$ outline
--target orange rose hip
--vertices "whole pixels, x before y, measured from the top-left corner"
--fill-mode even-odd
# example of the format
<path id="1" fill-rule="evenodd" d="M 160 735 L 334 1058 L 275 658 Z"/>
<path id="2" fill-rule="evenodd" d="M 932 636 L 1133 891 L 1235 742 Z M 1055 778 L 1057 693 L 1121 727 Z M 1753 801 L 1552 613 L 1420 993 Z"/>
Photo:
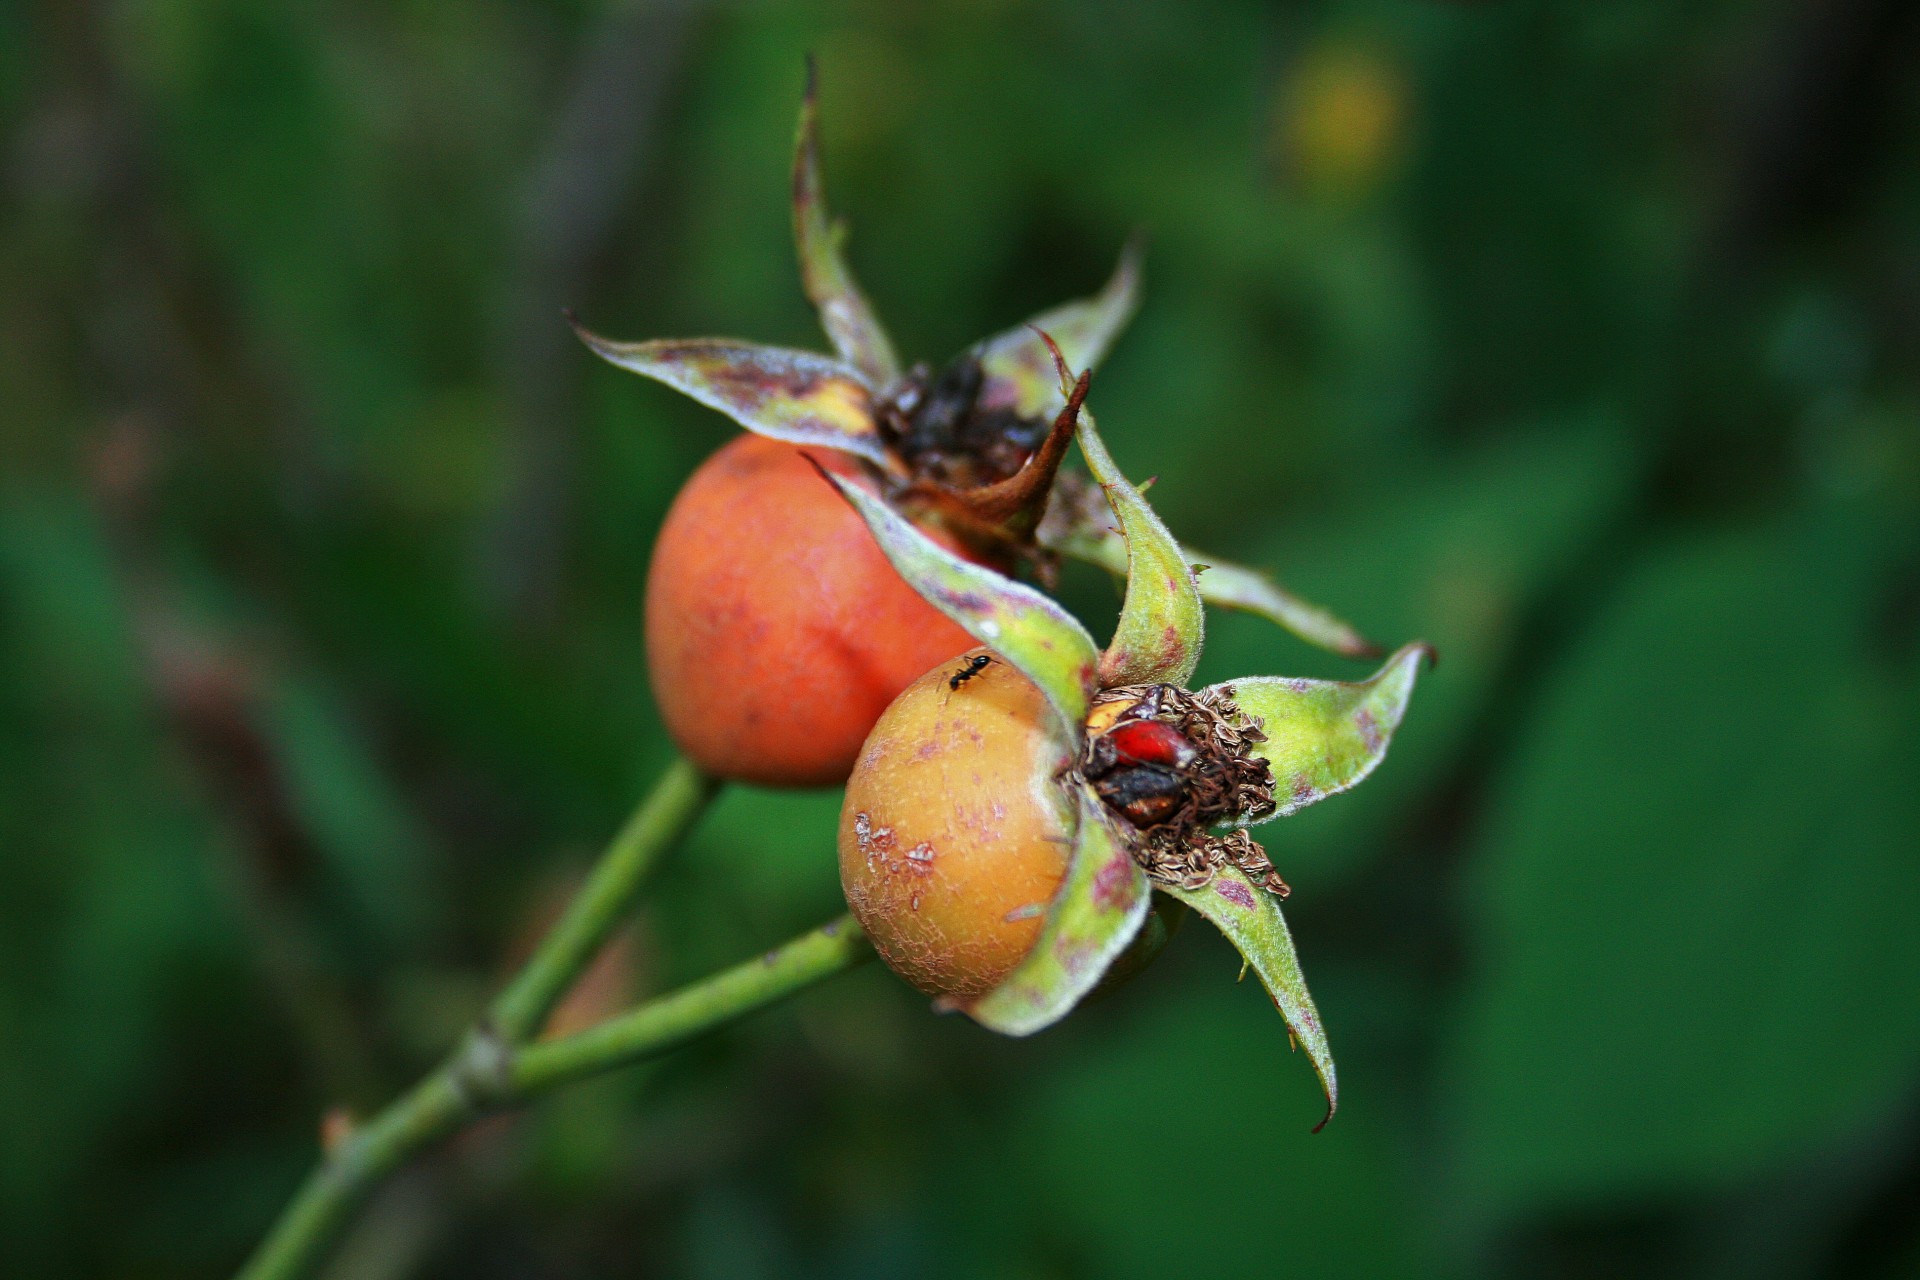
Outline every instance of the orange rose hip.
<path id="1" fill-rule="evenodd" d="M 1069 750 L 1047 727 L 1051 714 L 1036 686 L 1001 659 L 978 665 L 984 649 L 937 666 L 907 688 L 873 727 L 848 784 L 838 834 L 841 876 L 850 907 L 888 965 L 926 993 L 966 1003 L 994 988 L 1032 948 L 1045 910 L 1065 874 L 1074 826 L 1054 777 L 1071 764 Z"/>
<path id="2" fill-rule="evenodd" d="M 670 735 L 691 761 L 715 776 L 770 786 L 826 786 L 843 782 L 869 729 L 898 692 L 932 664 L 965 650 L 974 642 L 902 582 L 861 521 L 807 459 L 847 477 L 859 473 L 852 458 L 828 449 L 807 450 L 756 436 L 741 436 L 720 449 L 695 472 L 675 500 L 655 545 L 647 586 L 645 631 L 653 690 Z"/>

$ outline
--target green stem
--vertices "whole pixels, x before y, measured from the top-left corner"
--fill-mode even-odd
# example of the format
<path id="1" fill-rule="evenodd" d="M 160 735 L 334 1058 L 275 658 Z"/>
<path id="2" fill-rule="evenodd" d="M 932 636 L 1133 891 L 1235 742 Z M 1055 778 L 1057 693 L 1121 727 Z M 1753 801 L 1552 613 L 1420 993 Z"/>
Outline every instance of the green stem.
<path id="1" fill-rule="evenodd" d="M 516 1099 L 530 1098 L 609 1069 L 648 1058 L 722 1026 L 871 957 L 871 946 L 850 916 L 843 916 L 774 950 L 574 1035 L 527 1047 L 515 1056 L 507 1072 L 509 1090 Z"/>
<path id="2" fill-rule="evenodd" d="M 649 872 L 691 826 L 717 792 L 719 783 L 678 758 L 617 834 L 566 911 L 449 1061 L 357 1132 L 310 1176 L 244 1274 L 265 1276 L 302 1275 L 376 1181 L 414 1151 L 477 1113 L 477 1103 L 487 1097 L 487 1069 L 534 1035 L 629 911 Z"/>
<path id="3" fill-rule="evenodd" d="M 420 1150 L 459 1128 L 480 1113 L 454 1082 L 455 1074 L 443 1066 L 338 1145 L 305 1180 L 239 1275 L 241 1280 L 286 1280 L 312 1274 L 359 1207 L 383 1179 Z"/>
<path id="4" fill-rule="evenodd" d="M 719 782 L 677 758 L 608 847 L 590 877 L 536 951 L 494 1003 L 487 1015 L 493 1032 L 510 1044 L 522 1043 L 537 1033 L 554 1007 L 629 912 L 642 884 L 662 854 L 676 844 L 718 791 Z"/>
<path id="5" fill-rule="evenodd" d="M 311 1274 L 354 1213 L 383 1179 L 415 1155 L 490 1111 L 516 1106 L 575 1081 L 653 1057 L 869 959 L 872 949 L 851 917 L 842 917 L 767 953 L 572 1036 L 518 1049 L 484 1030 L 474 1033 L 444 1065 L 346 1140 L 309 1177 L 241 1274 L 239 1280 L 290 1280 Z"/>

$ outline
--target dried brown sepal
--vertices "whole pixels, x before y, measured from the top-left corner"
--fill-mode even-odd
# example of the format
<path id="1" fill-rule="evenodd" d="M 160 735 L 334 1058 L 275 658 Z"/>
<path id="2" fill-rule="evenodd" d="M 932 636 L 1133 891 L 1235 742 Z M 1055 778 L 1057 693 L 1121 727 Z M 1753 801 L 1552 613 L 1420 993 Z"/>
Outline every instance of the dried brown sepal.
<path id="1" fill-rule="evenodd" d="M 1204 832 L 1189 832 L 1183 840 L 1166 839 L 1158 829 L 1146 833 L 1136 855 L 1150 879 L 1191 891 L 1203 888 L 1230 865 L 1244 873 L 1251 882 L 1285 900 L 1291 890 L 1272 865 L 1263 848 L 1243 828 L 1221 835 Z"/>
<path id="2" fill-rule="evenodd" d="M 1072 441 L 1091 378 L 1084 372 L 1043 440 L 1013 475 L 968 489 L 931 476 L 924 470 L 900 492 L 901 505 L 935 512 L 952 531 L 986 549 L 1025 554 L 1033 548 L 1035 530 L 1043 518 L 1054 483 Z"/>
<path id="3" fill-rule="evenodd" d="M 912 476 L 965 491 L 1003 481 L 1019 472 L 1046 439 L 1051 421 L 1021 417 L 1009 408 L 983 408 L 980 403 L 986 377 L 978 356 L 971 350 L 960 355 L 936 375 L 923 363 L 917 364 L 900 379 L 877 408 L 877 421 L 889 448 Z"/>
<path id="4" fill-rule="evenodd" d="M 1276 808 L 1271 768 L 1251 747 L 1265 739 L 1258 725 L 1234 704 L 1230 685 L 1196 694 L 1170 685 L 1134 685 L 1108 689 L 1095 697 L 1093 716 L 1103 729 L 1090 737 L 1081 772 L 1134 832 L 1133 853 L 1151 880 L 1191 890 L 1202 888 L 1227 866 L 1238 868 L 1254 883 L 1283 898 L 1290 892 L 1261 847 L 1242 829 L 1215 835 L 1214 825 L 1262 817 Z M 1176 769 L 1165 765 L 1124 767 L 1114 760 L 1113 734 L 1131 721 L 1156 720 L 1173 728 L 1194 748 L 1193 758 Z M 1156 777 L 1171 783 L 1163 792 L 1153 789 Z M 1117 714 L 1101 714 L 1116 704 L 1122 708 Z"/>

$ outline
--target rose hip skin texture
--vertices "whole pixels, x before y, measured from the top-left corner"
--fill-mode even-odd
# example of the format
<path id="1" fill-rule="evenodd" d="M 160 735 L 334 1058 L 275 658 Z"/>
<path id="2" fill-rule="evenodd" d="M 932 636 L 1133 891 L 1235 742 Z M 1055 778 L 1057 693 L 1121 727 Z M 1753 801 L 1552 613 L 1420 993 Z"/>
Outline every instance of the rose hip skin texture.
<path id="1" fill-rule="evenodd" d="M 995 987 L 1035 943 L 1043 909 L 1063 879 L 1073 828 L 1056 776 L 1071 763 L 1063 745 L 1046 731 L 1050 713 L 1037 687 L 998 658 L 956 689 L 949 686 L 964 657 L 938 665 L 907 688 L 873 727 L 846 790 L 838 839 L 841 874 L 849 905 L 888 965 L 926 993 L 969 1002 Z"/>
<path id="2" fill-rule="evenodd" d="M 749 435 L 733 440 L 705 462 L 679 492 L 657 539 L 647 583 L 645 632 L 653 689 L 670 735 L 690 760 L 715 776 L 772 786 L 828 786 L 845 780 L 866 733 L 897 693 L 930 665 L 969 648 L 971 638 L 914 593 L 892 568 L 857 515 L 794 446 Z M 854 460 L 829 449 L 810 449 L 806 453 L 839 475 L 858 475 Z"/>

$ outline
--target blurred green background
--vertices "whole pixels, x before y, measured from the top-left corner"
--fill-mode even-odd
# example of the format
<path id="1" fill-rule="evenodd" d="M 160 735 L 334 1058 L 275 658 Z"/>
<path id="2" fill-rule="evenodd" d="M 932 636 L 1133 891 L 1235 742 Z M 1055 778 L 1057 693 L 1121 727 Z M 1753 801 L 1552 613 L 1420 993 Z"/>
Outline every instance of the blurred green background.
<path id="1" fill-rule="evenodd" d="M 639 649 L 639 599 L 651 537 L 678 483 L 734 429 L 719 416 L 590 358 L 558 311 L 620 338 L 717 333 L 823 348 L 791 263 L 785 176 L 805 50 L 821 59 L 826 176 L 863 278 L 908 355 L 933 359 L 1099 283 L 1132 227 L 1150 233 L 1144 308 L 1094 384 L 1115 455 L 1193 542 L 1262 565 L 1388 643 L 1424 636 L 1442 651 L 1385 766 L 1364 788 L 1265 831 L 1342 1072 L 1343 1111 L 1320 1136 L 1314 1077 L 1227 946 L 1197 924 L 1139 981 L 1031 1042 L 997 1040 L 870 967 L 696 1047 L 486 1126 L 392 1184 L 339 1257 L 338 1277 L 1920 1276 L 1920 7 L 1898 0 L 759 3 L 311 3 L 298 0 L 0 3 L 0 1179 L 0 1243 L 11 1275 L 219 1276 L 242 1258 L 312 1158 L 325 1108 L 375 1104 L 441 1054 L 666 759 Z M 837 911 L 832 796 L 732 791 L 675 859 L 576 1019 L 748 955 Z M 1203 673 L 1359 674 L 1258 621 L 1218 618 Z M 1115 592 L 1091 575 L 1066 592 L 1098 631 Z"/>

